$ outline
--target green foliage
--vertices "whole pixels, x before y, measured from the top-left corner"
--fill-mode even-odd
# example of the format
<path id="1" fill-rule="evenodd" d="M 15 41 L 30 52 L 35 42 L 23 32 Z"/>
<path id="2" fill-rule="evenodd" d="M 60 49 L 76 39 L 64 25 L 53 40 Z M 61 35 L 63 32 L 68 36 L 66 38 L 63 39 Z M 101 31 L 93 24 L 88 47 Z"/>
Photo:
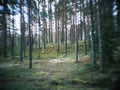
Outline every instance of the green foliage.
<path id="1" fill-rule="evenodd" d="M 89 51 L 88 55 L 84 56 L 84 41 L 80 40 L 78 40 L 79 52 L 79 58 L 78 63 L 75 63 L 75 34 L 74 25 L 71 25 L 72 26 L 70 32 L 68 30 L 68 35 L 71 34 L 68 38 L 67 48 L 68 52 L 66 57 L 65 54 L 65 42 L 64 44 L 60 44 L 60 50 L 59 54 L 56 54 L 56 44 L 51 43 L 47 43 L 46 44 L 47 40 L 45 40 L 46 45 L 45 47 L 45 51 L 46 52 L 42 53 L 42 46 L 40 49 L 40 57 L 38 57 L 38 48 L 33 48 L 32 52 L 33 60 L 33 67 L 32 69 L 28 69 L 29 63 L 27 59 L 29 58 L 29 52 L 28 45 L 26 47 L 26 57 L 23 62 L 18 62 L 20 53 L 19 37 L 16 35 L 15 39 L 14 52 L 14 61 L 12 56 L 11 55 L 11 45 L 9 39 L 10 39 L 10 35 L 8 32 L 6 38 L 4 41 L 7 41 L 7 45 L 5 45 L 7 48 L 7 54 L 9 57 L 5 60 L 1 56 L 0 61 L 0 89 L 9 89 L 7 88 L 14 90 L 28 90 L 32 89 L 39 90 L 37 89 L 46 90 L 57 90 L 55 89 L 62 90 L 72 90 L 83 87 L 92 87 L 90 88 L 97 87 L 99 88 L 104 87 L 110 87 L 110 88 L 115 85 L 119 85 L 120 79 L 120 75 L 119 77 L 120 72 L 119 68 L 120 68 L 119 64 L 120 60 L 120 52 L 119 25 L 120 22 L 119 17 L 120 13 L 119 12 L 120 10 L 119 5 L 120 7 L 118 0 L 116 0 L 117 10 L 118 11 L 116 16 L 113 16 L 113 1 L 107 0 L 105 1 L 103 0 L 101 1 L 102 5 L 101 14 L 100 16 L 101 22 L 99 23 L 101 27 L 100 27 L 102 31 L 102 41 L 103 45 L 102 49 L 100 46 L 101 51 L 103 48 L 103 52 L 105 60 L 110 62 L 111 64 L 114 60 L 118 64 L 113 64 L 113 66 L 110 64 L 109 68 L 106 67 L 106 72 L 102 73 L 99 72 L 98 69 L 99 66 L 97 65 L 93 68 L 90 63 L 90 57 L 91 53 Z M 86 3 L 84 0 L 71 1 L 69 0 L 58 0 L 58 1 L 55 6 L 55 11 L 53 16 L 52 14 L 52 9 L 48 9 L 48 13 L 46 11 L 47 4 L 46 4 L 45 0 L 42 0 L 42 7 L 41 12 L 39 16 L 41 16 L 41 25 L 39 26 L 43 26 L 42 24 L 48 25 L 47 24 L 47 14 L 49 13 L 49 19 L 52 19 L 52 16 L 58 17 L 55 19 L 57 20 L 58 19 L 56 28 L 62 28 L 59 25 L 61 24 L 64 17 L 62 16 L 66 15 L 66 24 L 68 21 L 69 23 L 68 18 L 72 24 L 72 19 L 73 15 L 77 12 L 84 13 L 84 14 L 86 18 L 88 14 L 90 17 L 89 7 L 89 3 L 83 7 L 82 5 Z M 6 2 L 5 10 L 3 9 L 0 10 L 1 16 L 2 18 L 2 14 L 4 13 L 8 15 L 11 14 L 13 15 L 18 14 L 19 0 L 3 0 L 9 2 Z M 93 8 L 93 16 L 95 24 L 94 26 L 95 30 L 95 38 L 94 36 L 96 46 L 94 47 L 98 56 L 101 55 L 97 52 L 99 52 L 98 47 L 99 47 L 98 43 L 100 40 L 98 42 L 98 35 L 97 28 L 98 30 L 97 16 L 97 12 L 95 8 L 99 6 L 94 1 Z M 37 4 L 35 0 L 31 0 L 31 6 L 30 10 L 33 17 L 32 16 L 31 21 L 33 22 L 28 24 L 34 25 L 38 22 L 37 19 L 38 12 L 37 11 L 38 9 L 36 4 Z M 82 20 L 83 16 L 80 21 L 82 24 L 78 23 L 79 27 L 79 33 L 83 32 L 85 36 L 85 33 L 83 29 L 84 23 L 87 28 L 88 20 L 87 24 L 83 21 Z M 72 3 L 76 2 L 76 11 L 74 14 L 73 6 L 72 8 Z M 1 43 L 0 44 L 0 56 L 3 54 L 2 49 L 3 47 Z M 2 22 L 3 21 L 0 17 L 0 23 L 3 27 L 4 26 Z M 48 31 L 47 33 L 46 31 L 44 39 L 48 39 L 47 35 Z M 54 0 L 49 0 L 49 2 L 51 5 Z M 33 40 L 37 40 L 37 35 L 35 38 L 33 35 Z M 26 0 L 23 5 L 26 3 L 29 3 L 29 0 Z M 69 40 L 72 36 L 72 45 Z M 2 41 L 2 35 L 0 35 L 0 41 Z M 28 23 L 26 21 L 26 30 Z M 91 33 L 88 30 L 87 34 Z M 101 63 L 98 60 L 97 64 Z M 79 21 L 78 17 L 76 21 Z M 44 27 L 40 27 L 41 30 Z M 91 25 L 93 24 L 89 23 L 91 27 Z M 87 43 L 88 45 L 88 39 L 87 41 L 86 39 Z M 65 27 L 63 26 L 62 30 Z M 41 37 L 43 36 L 40 33 Z M 9 7 L 6 6 L 9 5 Z M 90 19 L 89 17 L 87 18 Z M 52 26 L 52 21 L 51 24 Z"/>
<path id="2" fill-rule="evenodd" d="M 119 46 L 114 50 L 113 54 L 114 53 L 113 57 L 115 62 L 120 63 L 120 46 Z"/>
<path id="3" fill-rule="evenodd" d="M 55 48 L 52 44 L 48 44 L 45 49 L 45 53 L 42 53 L 42 47 L 40 50 L 40 57 L 41 59 L 45 59 L 56 58 L 56 52 Z M 39 59 L 37 55 L 38 55 L 38 50 L 39 49 L 35 48 L 32 53 L 33 57 L 33 58 L 37 59 L 38 58 Z"/>
<path id="4" fill-rule="evenodd" d="M 34 48 L 32 53 L 33 57 L 33 59 L 49 59 L 57 58 L 61 58 L 65 56 L 65 50 L 64 52 L 65 45 L 64 44 L 60 44 L 60 50 L 59 55 L 57 55 L 56 50 L 56 45 L 52 43 L 49 43 L 46 45 L 45 52 L 46 53 L 42 53 L 42 46 L 40 49 L 40 58 L 38 56 L 38 48 Z M 70 45 L 72 44 L 68 41 L 67 46 L 68 57 L 73 59 L 74 57 L 75 59 L 75 54 L 74 56 L 75 50 L 75 45 L 74 44 Z M 80 41 L 78 42 L 79 44 L 79 56 L 84 56 L 83 52 L 84 54 L 84 41 Z M 27 53 L 27 57 L 28 57 L 28 53 L 29 54 L 27 49 L 26 55 Z"/>
<path id="5" fill-rule="evenodd" d="M 118 82 L 119 74 L 120 73 L 119 69 L 119 65 L 115 65 L 115 64 L 112 65 L 108 68 L 106 73 L 100 73 L 96 68 L 94 71 L 88 61 L 77 63 L 76 63 L 70 59 L 67 59 L 67 62 L 65 57 L 60 59 L 42 60 L 33 60 L 33 67 L 32 69 L 28 69 L 28 64 L 29 64 L 27 60 L 23 60 L 25 61 L 20 63 L 20 62 L 16 60 L 10 60 L 12 59 L 6 60 L 0 60 L 0 89 L 4 89 L 5 90 L 9 88 L 11 90 L 33 90 L 33 89 L 36 90 L 40 89 L 45 90 L 54 90 L 58 89 L 59 90 L 71 90 L 92 88 L 92 90 L 102 90 L 106 89 L 106 87 L 111 88 L 112 85 L 114 85 L 114 83 Z M 115 75 L 116 77 L 113 76 Z M 109 86 L 110 84 L 110 87 Z"/>
<path id="6" fill-rule="evenodd" d="M 0 42 L 0 57 L 2 54 L 2 44 Z M 1 35 L 0 37 L 0 41 L 3 41 L 1 39 Z"/>

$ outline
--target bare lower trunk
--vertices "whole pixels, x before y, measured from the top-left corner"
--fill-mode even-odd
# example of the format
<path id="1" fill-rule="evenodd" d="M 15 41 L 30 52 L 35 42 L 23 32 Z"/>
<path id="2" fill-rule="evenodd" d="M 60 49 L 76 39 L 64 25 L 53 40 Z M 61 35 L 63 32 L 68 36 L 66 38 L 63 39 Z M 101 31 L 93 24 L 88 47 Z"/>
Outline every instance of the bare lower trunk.
<path id="1" fill-rule="evenodd" d="M 91 58 L 91 60 L 92 58 L 91 63 L 93 67 L 96 65 L 96 60 L 95 47 L 95 36 L 94 29 L 94 25 L 93 12 L 93 4 L 92 0 L 90 0 L 90 5 L 91 19 L 91 25 L 92 23 L 91 28 L 91 55 L 92 53 Z"/>
<path id="2" fill-rule="evenodd" d="M 7 23 L 6 19 L 7 21 L 6 17 L 7 11 L 6 13 L 7 9 L 7 0 L 5 0 L 4 3 L 4 15 L 3 13 L 4 17 L 3 15 L 4 19 L 4 24 L 3 37 L 3 57 L 6 58 L 7 58 Z"/>
<path id="3" fill-rule="evenodd" d="M 100 17 L 101 11 L 101 2 L 102 1 L 98 0 L 98 16 L 97 14 L 98 18 L 98 32 L 99 46 L 99 52 L 100 66 L 100 70 L 103 71 L 104 69 L 104 64 L 103 51 L 103 43 L 102 36 L 101 23 Z"/>

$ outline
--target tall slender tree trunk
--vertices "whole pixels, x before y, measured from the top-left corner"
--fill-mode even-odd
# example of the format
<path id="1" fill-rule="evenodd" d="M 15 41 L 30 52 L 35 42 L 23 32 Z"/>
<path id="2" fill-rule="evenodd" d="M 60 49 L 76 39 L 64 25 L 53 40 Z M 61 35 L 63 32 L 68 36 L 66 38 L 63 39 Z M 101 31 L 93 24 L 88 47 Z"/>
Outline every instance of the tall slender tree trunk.
<path id="1" fill-rule="evenodd" d="M 90 0 L 90 8 L 91 22 L 91 55 L 92 53 L 91 58 L 91 60 L 92 58 L 91 63 L 93 67 L 96 65 L 96 60 L 95 47 L 95 35 L 94 30 L 95 32 L 94 28 L 94 24 L 93 13 L 93 4 L 92 0 Z"/>
<path id="2" fill-rule="evenodd" d="M 65 25 L 65 56 L 67 56 L 67 25 Z M 65 23 L 66 23 L 66 22 L 65 21 Z"/>
<path id="3" fill-rule="evenodd" d="M 104 64 L 103 51 L 103 43 L 102 36 L 101 23 L 101 17 L 100 19 L 101 11 L 101 0 L 98 0 L 98 15 L 97 13 L 98 19 L 98 32 L 99 46 L 99 52 L 100 66 L 100 70 L 103 71 L 104 69 Z"/>
<path id="4" fill-rule="evenodd" d="M 40 59 L 40 31 L 41 27 L 40 18 L 40 1 L 38 1 L 38 24 L 39 22 L 38 27 L 39 31 L 37 32 L 39 32 L 38 37 L 38 56 Z"/>
<path id="5" fill-rule="evenodd" d="M 11 55 L 14 60 L 15 52 L 15 45 L 16 47 L 15 38 L 15 32 L 16 34 L 15 27 L 15 16 L 14 18 L 15 14 L 15 10 L 14 12 L 15 8 L 13 4 L 12 9 L 13 9 L 12 16 L 12 38 L 11 51 Z"/>
<path id="6" fill-rule="evenodd" d="M 64 9 L 62 13 L 62 17 L 61 21 L 62 23 L 61 36 L 61 43 L 64 44 L 65 38 L 65 32 L 64 34 L 65 31 L 64 30 L 65 26 L 64 28 L 65 24 L 65 1 L 67 0 L 64 0 L 64 3 L 61 7 L 63 6 Z"/>
<path id="7" fill-rule="evenodd" d="M 57 25 L 58 23 L 57 28 L 57 54 L 59 54 L 60 47 L 59 44 L 59 16 L 58 18 Z"/>
<path id="8" fill-rule="evenodd" d="M 55 41 L 56 47 L 57 47 L 57 43 L 56 45 L 57 42 L 57 17 L 56 19 L 57 15 L 55 14 Z M 56 5 L 56 0 L 55 1 L 55 13 L 56 13 L 57 10 Z M 56 48 L 56 49 L 57 52 L 57 48 Z"/>
<path id="9" fill-rule="evenodd" d="M 46 52 L 45 51 L 45 19 L 43 20 L 44 24 L 42 34 L 42 53 Z"/>
<path id="10" fill-rule="evenodd" d="M 78 45 L 78 33 L 77 26 L 77 22 L 76 9 L 76 0 L 74 0 L 74 4 L 73 2 L 74 6 L 74 10 L 75 8 L 74 15 L 74 19 L 73 17 L 74 21 L 73 23 L 75 24 L 75 52 L 76 62 L 78 62 L 78 48 L 79 50 Z"/>
<path id="11" fill-rule="evenodd" d="M 52 2 L 48 3 L 48 7 L 49 19 L 49 30 L 48 28 L 49 32 L 48 34 L 49 42 L 50 44 L 51 40 L 51 27 L 50 29 L 51 25 L 51 3 Z"/>
<path id="12" fill-rule="evenodd" d="M 23 55 L 25 58 L 26 54 L 26 38 L 25 33 L 26 29 L 25 24 L 25 18 L 23 13 Z M 24 8 L 23 9 L 24 11 Z"/>
<path id="13" fill-rule="evenodd" d="M 71 22 L 72 22 L 70 33 L 71 41 L 71 47 L 73 43 L 74 45 L 75 43 L 75 19 L 74 21 L 75 15 L 74 17 L 75 13 L 74 15 L 75 12 L 72 10 L 71 9 L 71 14 L 72 14 L 71 18 L 72 18 Z M 74 0 L 72 2 L 72 6 L 75 7 L 73 4 Z"/>
<path id="14" fill-rule="evenodd" d="M 46 52 L 45 51 L 46 41 L 46 25 L 45 14 L 43 17 L 43 24 L 45 25 L 43 25 L 42 38 L 42 53 Z M 45 11 L 45 0 L 43 0 L 42 3 L 42 9 L 44 13 Z"/>
<path id="15" fill-rule="evenodd" d="M 53 40 L 53 36 L 52 25 L 52 1 L 50 4 L 51 13 L 50 16 L 50 41 L 52 44 Z"/>
<path id="16" fill-rule="evenodd" d="M 11 23 L 9 23 L 8 26 L 8 30 L 9 34 L 8 32 L 9 38 L 9 42 L 8 47 L 10 51 L 11 49 Z M 9 14 L 9 19 L 7 20 L 11 21 L 11 18 Z"/>
<path id="17" fill-rule="evenodd" d="M 61 43 L 65 44 L 64 43 L 64 12 L 63 14 L 62 22 L 62 26 L 61 37 Z"/>
<path id="18" fill-rule="evenodd" d="M 85 15 L 85 2 L 83 0 L 83 22 L 84 34 L 84 51 L 86 55 L 87 53 L 87 45 L 86 32 L 86 28 Z"/>
<path id="19" fill-rule="evenodd" d="M 3 14 L 4 20 L 4 24 L 3 37 L 3 57 L 6 58 L 7 58 L 7 21 L 6 17 L 7 11 L 7 6 L 8 0 L 4 0 L 4 16 Z"/>
<path id="20" fill-rule="evenodd" d="M 82 8 L 81 10 L 82 7 L 80 5 L 80 40 L 83 40 L 83 33 L 82 26 L 83 28 L 82 16 L 82 11 L 81 13 Z"/>
<path id="21" fill-rule="evenodd" d="M 120 1 L 118 0 L 116 0 L 117 6 L 117 21 L 118 31 L 120 31 Z"/>
<path id="22" fill-rule="evenodd" d="M 99 48 L 98 39 L 98 28 L 97 15 L 97 11 L 98 13 L 97 7 L 98 5 L 97 0 L 94 1 L 95 5 L 93 6 L 96 8 L 93 9 L 94 13 L 93 18 L 94 16 L 94 23 L 95 21 L 94 25 L 94 29 L 95 35 L 94 34 L 95 38 L 94 40 L 95 44 L 94 47 L 95 45 L 96 58 L 99 50 L 98 46 Z"/>
<path id="23" fill-rule="evenodd" d="M 52 24 L 52 18 L 51 20 L 51 26 L 50 24 L 51 32 L 51 38 L 50 36 L 51 40 L 51 43 L 53 43 L 53 35 Z"/>
<path id="24" fill-rule="evenodd" d="M 49 40 L 49 44 L 51 41 L 51 33 L 50 22 L 50 18 L 49 21 L 49 30 L 48 28 L 49 32 L 48 35 L 49 37 L 48 36 Z"/>
<path id="25" fill-rule="evenodd" d="M 66 4 L 66 0 L 64 0 L 64 20 L 65 28 L 64 26 L 65 32 L 65 56 L 67 56 L 67 21 L 66 14 L 67 16 L 66 12 L 67 14 L 66 9 L 67 9 Z"/>
<path id="26" fill-rule="evenodd" d="M 71 48 L 73 44 L 72 40 L 73 38 L 71 37 L 73 37 L 72 33 L 73 35 L 72 31 L 73 23 L 73 17 L 72 19 L 73 15 L 72 8 L 70 8 L 70 19 L 71 17 L 70 22 L 70 37 L 69 35 L 70 39 L 70 44 Z M 70 0 L 68 1 L 70 2 Z M 68 4 L 70 5 L 70 3 Z M 72 1 L 72 3 L 73 3 L 73 2 Z"/>
<path id="27" fill-rule="evenodd" d="M 47 22 L 45 18 L 45 49 L 46 47 L 47 42 L 48 44 L 48 35 L 47 26 Z"/>
<path id="28" fill-rule="evenodd" d="M 21 30 L 20 41 L 20 61 L 23 61 L 23 24 L 22 26 L 23 22 L 23 20 L 22 22 L 23 18 L 22 7 L 22 0 L 20 0 L 20 16 L 21 14 L 20 19 L 20 26 Z"/>
<path id="29" fill-rule="evenodd" d="M 12 24 L 12 40 L 11 49 L 12 47 L 11 51 L 11 55 L 14 60 L 14 54 L 15 42 L 15 33 L 14 22 L 15 22 L 14 15 L 14 11 L 13 11 L 12 15 L 13 13 Z M 14 10 L 14 6 L 13 5 L 13 10 Z"/>
<path id="30" fill-rule="evenodd" d="M 29 12 L 28 10 L 29 15 L 28 13 L 29 17 L 28 15 L 29 19 L 29 68 L 32 68 L 32 39 L 31 26 L 31 0 L 28 1 L 28 6 Z"/>
<path id="31" fill-rule="evenodd" d="M 90 16 L 89 18 L 90 12 L 90 11 L 89 7 L 90 9 L 89 0 L 86 1 L 87 5 L 87 14 L 88 12 L 87 17 L 87 31 L 88 43 L 88 47 L 89 51 L 91 48 L 91 44 L 90 37 L 91 39 L 90 34 L 91 30 L 90 29 Z"/>

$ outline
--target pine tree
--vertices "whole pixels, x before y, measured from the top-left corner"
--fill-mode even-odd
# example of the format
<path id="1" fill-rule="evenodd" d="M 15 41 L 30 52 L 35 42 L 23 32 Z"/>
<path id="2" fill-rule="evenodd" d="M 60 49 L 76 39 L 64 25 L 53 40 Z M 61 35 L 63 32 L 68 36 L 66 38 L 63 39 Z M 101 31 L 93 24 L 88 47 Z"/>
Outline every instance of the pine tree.
<path id="1" fill-rule="evenodd" d="M 31 26 L 31 0 L 29 0 L 28 3 L 28 8 L 29 12 L 28 10 L 29 23 L 29 68 L 32 68 L 32 39 Z"/>
<path id="2" fill-rule="evenodd" d="M 21 26 L 20 24 L 21 29 L 20 42 L 20 61 L 23 61 L 23 24 L 22 26 L 23 22 L 22 24 L 23 20 L 22 22 L 23 18 L 22 7 L 22 0 L 20 0 L 20 11 L 21 17 L 20 18 L 20 22 Z"/>
<path id="3" fill-rule="evenodd" d="M 90 0 L 90 4 L 91 18 L 91 58 L 92 60 L 91 61 L 93 68 L 96 64 L 96 55 L 95 52 L 96 54 L 95 49 L 95 33 L 93 32 L 95 32 L 94 28 L 94 24 L 93 13 L 93 2 L 94 1 Z"/>
<path id="4" fill-rule="evenodd" d="M 9 0 L 4 0 L 4 15 L 3 13 L 4 19 L 4 24 L 3 37 L 3 57 L 6 58 L 7 58 L 7 18 L 6 20 L 7 11 L 8 5 L 7 7 L 8 1 Z"/>
<path id="5" fill-rule="evenodd" d="M 38 0 L 38 33 L 39 31 L 38 38 L 38 56 L 40 59 L 40 35 L 41 25 L 40 18 L 41 20 L 40 15 L 40 1 Z"/>
<path id="6" fill-rule="evenodd" d="M 98 18 L 98 32 L 99 46 L 99 52 L 100 66 L 100 70 L 103 71 L 104 71 L 104 64 L 103 51 L 103 35 L 102 37 L 103 33 L 102 35 L 101 24 L 101 15 L 100 17 L 101 13 L 101 0 L 98 0 L 98 16 L 97 14 Z"/>

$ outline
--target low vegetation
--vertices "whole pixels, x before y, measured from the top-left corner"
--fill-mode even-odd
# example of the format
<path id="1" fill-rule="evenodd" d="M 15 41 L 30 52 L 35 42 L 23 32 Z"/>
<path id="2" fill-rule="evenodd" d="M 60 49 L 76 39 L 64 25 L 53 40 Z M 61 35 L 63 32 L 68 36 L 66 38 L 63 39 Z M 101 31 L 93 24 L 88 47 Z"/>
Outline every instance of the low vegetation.
<path id="1" fill-rule="evenodd" d="M 102 73 L 99 71 L 99 67 L 98 65 L 94 68 L 91 66 L 90 61 L 90 56 L 88 55 L 84 55 L 84 54 L 79 56 L 79 62 L 77 63 L 75 62 L 74 55 L 73 53 L 69 53 L 68 56 L 65 57 L 63 53 L 61 52 L 59 56 L 56 56 L 55 51 L 53 47 L 47 47 L 46 50 L 45 54 L 41 54 L 41 59 L 38 59 L 36 55 L 34 55 L 38 53 L 37 52 L 35 49 L 33 52 L 34 57 L 33 62 L 33 68 L 31 69 L 28 68 L 29 64 L 29 62 L 26 57 L 23 62 L 20 62 L 17 58 L 13 60 L 10 58 L 9 58 L 6 60 L 5 60 L 1 58 L 0 63 L 0 90 L 45 90 L 88 90 L 86 89 L 95 90 L 108 90 L 117 88 L 120 77 L 119 76 L 120 72 L 119 68 L 119 64 L 112 64 L 106 67 L 109 67 L 107 68 L 106 68 L 106 72 Z"/>

